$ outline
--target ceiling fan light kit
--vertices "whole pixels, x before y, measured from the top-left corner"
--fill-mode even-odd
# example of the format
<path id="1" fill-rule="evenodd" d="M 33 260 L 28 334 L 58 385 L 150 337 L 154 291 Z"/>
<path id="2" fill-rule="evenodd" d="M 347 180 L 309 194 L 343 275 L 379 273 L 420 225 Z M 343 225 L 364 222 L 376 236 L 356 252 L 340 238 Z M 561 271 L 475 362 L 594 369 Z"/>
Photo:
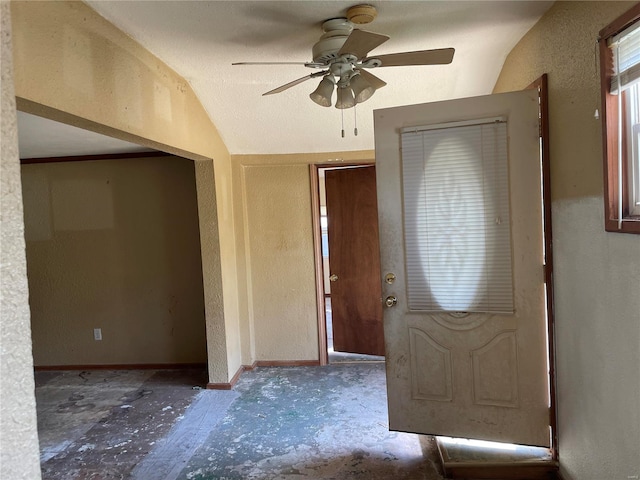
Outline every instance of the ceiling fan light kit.
<path id="1" fill-rule="evenodd" d="M 335 107 L 342 110 L 354 107 L 356 105 L 356 101 L 353 92 L 351 88 L 347 86 L 348 87 L 338 87 L 337 98 L 336 102 Z"/>
<path id="2" fill-rule="evenodd" d="M 356 103 L 361 103 L 367 100 L 374 94 L 376 89 L 358 72 L 350 78 L 350 84 L 355 96 Z"/>
<path id="3" fill-rule="evenodd" d="M 454 53 L 454 48 L 397 53 L 368 57 L 369 52 L 389 40 L 388 36 L 357 29 L 353 26 L 367 24 L 376 19 L 377 11 L 373 5 L 358 5 L 348 8 L 345 17 L 331 18 L 322 23 L 323 34 L 312 48 L 312 62 L 300 63 L 309 68 L 321 70 L 288 83 L 263 94 L 268 95 L 279 93 L 312 78 L 323 77 L 318 86 L 309 96 L 316 104 L 328 108 L 332 103 L 333 89 L 337 90 L 336 108 L 343 110 L 368 100 L 380 88 L 386 85 L 384 81 L 371 73 L 366 69 L 395 66 L 451 64 Z M 241 62 L 232 65 L 281 64 L 291 64 L 286 62 Z"/>
<path id="4" fill-rule="evenodd" d="M 314 92 L 309 95 L 312 100 L 317 104 L 321 106 L 328 107 L 332 106 L 332 96 L 335 84 L 335 81 L 331 75 L 328 75 L 323 78 Z"/>

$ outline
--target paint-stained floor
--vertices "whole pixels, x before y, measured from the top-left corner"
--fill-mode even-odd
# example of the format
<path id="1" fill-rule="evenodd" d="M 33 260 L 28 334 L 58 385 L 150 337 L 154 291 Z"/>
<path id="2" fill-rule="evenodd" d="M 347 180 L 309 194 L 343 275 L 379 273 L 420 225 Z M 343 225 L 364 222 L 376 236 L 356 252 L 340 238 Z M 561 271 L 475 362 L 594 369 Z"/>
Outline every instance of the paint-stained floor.
<path id="1" fill-rule="evenodd" d="M 36 372 L 36 387 L 43 479 L 131 479 L 150 480 L 297 479 L 442 480 L 434 439 L 430 437 L 388 431 L 384 369 L 384 363 L 363 363 L 320 367 L 260 368 L 244 373 L 233 391 L 198 390 L 207 380 L 203 371 L 100 371 Z"/>
<path id="2" fill-rule="evenodd" d="M 44 479 L 126 479 L 135 466 L 142 461 L 171 430 L 200 391 L 201 387 L 206 384 L 206 372 L 202 370 L 93 370 L 89 371 L 36 371 L 36 394 L 42 475 Z"/>

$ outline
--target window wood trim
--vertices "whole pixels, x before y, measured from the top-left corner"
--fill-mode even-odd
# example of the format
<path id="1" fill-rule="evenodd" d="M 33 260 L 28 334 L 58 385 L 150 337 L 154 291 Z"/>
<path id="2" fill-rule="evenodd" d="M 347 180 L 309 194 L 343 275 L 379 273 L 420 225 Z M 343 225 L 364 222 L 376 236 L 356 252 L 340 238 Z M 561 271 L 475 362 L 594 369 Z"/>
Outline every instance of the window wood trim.
<path id="1" fill-rule="evenodd" d="M 623 191 L 619 193 L 618 184 L 619 177 L 618 172 L 618 100 L 616 95 L 610 94 L 609 89 L 614 72 L 612 51 L 607 45 L 608 40 L 634 23 L 640 20 L 640 2 L 601 30 L 599 36 L 600 69 L 602 108 L 602 117 L 604 185 L 605 230 L 611 232 L 640 234 L 640 221 L 623 221 L 619 229 L 617 215 L 619 197 L 623 195 L 623 218 L 638 218 L 629 216 L 628 182 L 627 161 L 623 162 Z M 626 159 L 627 151 L 622 152 Z M 622 146 L 626 150 L 626 141 Z M 624 109 L 624 100 L 622 104 Z"/>

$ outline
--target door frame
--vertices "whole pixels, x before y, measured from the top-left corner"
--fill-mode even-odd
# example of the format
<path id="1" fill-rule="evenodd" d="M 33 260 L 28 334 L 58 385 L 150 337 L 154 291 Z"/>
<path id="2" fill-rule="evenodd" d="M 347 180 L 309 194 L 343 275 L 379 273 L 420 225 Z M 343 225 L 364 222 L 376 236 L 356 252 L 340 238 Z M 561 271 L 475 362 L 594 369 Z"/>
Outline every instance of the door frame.
<path id="1" fill-rule="evenodd" d="M 318 335 L 319 363 L 322 367 L 329 364 L 328 355 L 325 303 L 324 272 L 322 250 L 322 234 L 320 220 L 320 208 L 319 171 L 322 169 L 339 169 L 356 168 L 368 166 L 375 166 L 375 161 L 367 162 L 324 163 L 314 164 L 310 164 L 310 178 L 312 217 L 313 247 L 314 249 L 314 264 L 316 284 L 316 292 Z"/>
<path id="2" fill-rule="evenodd" d="M 549 422 L 551 429 L 551 448 L 553 461 L 559 461 L 557 425 L 557 409 L 555 363 L 555 325 L 554 302 L 553 251 L 551 183 L 550 175 L 549 112 L 548 75 L 544 73 L 525 88 L 538 90 L 539 96 L 540 124 L 541 154 L 542 182 L 543 217 L 544 267 L 544 273 L 546 289 L 546 301 L 547 323 L 549 394 L 550 401 L 549 414 Z"/>

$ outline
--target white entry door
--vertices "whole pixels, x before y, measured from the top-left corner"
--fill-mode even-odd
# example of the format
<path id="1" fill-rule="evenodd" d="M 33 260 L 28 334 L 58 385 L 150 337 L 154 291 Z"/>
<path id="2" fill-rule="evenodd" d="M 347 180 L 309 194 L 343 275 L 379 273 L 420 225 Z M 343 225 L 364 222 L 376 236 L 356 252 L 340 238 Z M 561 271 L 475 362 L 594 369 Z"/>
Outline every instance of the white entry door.
<path id="1" fill-rule="evenodd" d="M 550 427 L 543 245 L 543 230 L 538 91 L 517 92 L 379 110 L 374 112 L 376 160 L 383 302 L 388 302 L 384 315 L 389 421 L 392 430 L 550 447 Z M 436 187 L 434 195 L 425 195 L 425 187 L 414 188 L 416 181 L 427 184 L 433 171 L 449 169 L 440 157 L 435 167 L 431 155 L 441 147 L 427 143 L 440 140 L 424 140 L 422 166 L 409 165 L 402 152 L 401 132 L 444 129 L 483 122 L 502 123 L 508 146 L 505 151 L 505 193 L 490 200 L 470 197 L 458 202 L 457 195 L 465 193 L 467 187 L 457 188 L 454 169 L 487 188 L 490 182 L 500 183 L 479 166 L 451 167 L 451 174 Z M 495 224 L 511 227 L 502 243 L 487 249 L 487 257 L 468 257 L 481 251 L 484 245 L 466 248 L 455 236 L 467 226 L 483 227 L 476 207 L 488 204 L 506 207 L 506 214 L 495 214 Z M 498 263 L 507 267 L 507 293 L 497 295 L 507 299 L 505 306 L 475 301 L 475 283 L 495 283 L 490 274 Z M 441 228 L 445 235 L 439 239 L 428 215 L 457 218 L 450 227 Z M 415 204 L 426 203 L 430 213 L 416 213 Z M 471 278 L 471 287 L 459 288 L 458 281 Z M 423 231 L 426 241 L 416 241 L 415 230 Z M 449 303 L 450 298 L 466 297 L 461 303 Z M 493 233 L 480 233 L 488 239 Z M 498 282 L 505 288 L 504 276 Z"/>

